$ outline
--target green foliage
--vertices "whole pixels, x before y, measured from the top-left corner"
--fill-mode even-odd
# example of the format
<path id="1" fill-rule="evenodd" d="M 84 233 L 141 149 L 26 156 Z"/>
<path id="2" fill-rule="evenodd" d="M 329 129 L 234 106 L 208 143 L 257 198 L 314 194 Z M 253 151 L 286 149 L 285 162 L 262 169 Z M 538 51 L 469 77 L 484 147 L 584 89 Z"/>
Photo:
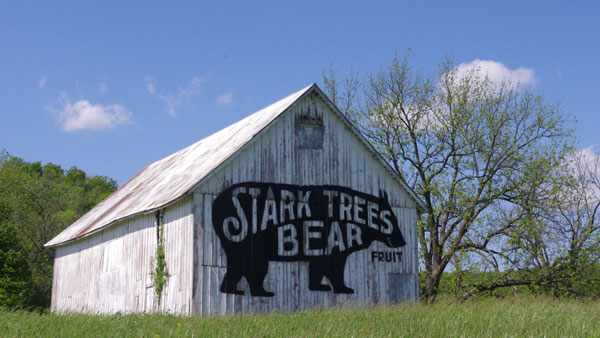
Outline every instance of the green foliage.
<path id="1" fill-rule="evenodd" d="M 5 263 L 13 267 L 1 270 L 4 274 L 0 287 L 0 300 L 0 306 L 29 308 L 36 307 L 43 308 L 49 306 L 51 291 L 54 250 L 45 248 L 43 245 L 97 204 L 116 189 L 116 182 L 106 177 L 87 177 L 84 171 L 73 167 L 65 172 L 60 166 L 50 163 L 43 165 L 39 162 L 29 163 L 2 150 L 0 157 L 0 255 L 4 255 Z"/>
<path id="2" fill-rule="evenodd" d="M 476 290 L 554 281 L 557 274 L 550 276 L 563 254 L 549 250 L 560 245 L 552 238 L 561 231 L 548 232 L 549 216 L 542 216 L 540 212 L 554 209 L 549 203 L 563 187 L 565 174 L 556 170 L 566 161 L 573 141 L 570 122 L 558 105 L 549 102 L 542 96 L 509 82 L 495 83 L 478 69 L 460 73 L 453 59 L 443 59 L 436 74 L 426 75 L 410 67 L 408 56 L 396 57 L 377 73 L 371 74 L 358 85 L 355 74 L 351 73 L 343 91 L 337 88 L 340 84 L 334 71 L 324 72 L 325 88 L 335 99 L 347 116 L 396 171 L 415 191 L 426 205 L 426 213 L 419 218 L 417 232 L 422 265 L 425 269 L 422 293 L 428 301 L 435 301 L 442 275 L 449 265 L 462 265 L 476 271 L 493 271 L 503 277 L 491 284 L 470 286 Z M 513 280 L 509 271 L 535 271 L 536 275 L 523 280 Z"/>
<path id="3" fill-rule="evenodd" d="M 21 245 L 21 242 L 16 235 L 16 227 L 10 221 L 10 209 L 4 204 L 0 204 L 0 303 L 4 306 L 12 308 L 29 308 L 35 305 L 34 290 L 32 283 L 31 273 L 26 258 L 26 254 Z"/>
<path id="4" fill-rule="evenodd" d="M 431 306 L 417 305 L 378 306 L 374 308 L 358 309 L 351 308 L 283 314 L 272 313 L 241 316 L 210 317 L 192 316 L 180 317 L 168 315 L 124 315 L 102 316 L 41 314 L 17 312 L 0 312 L 0 324 L 3 336 L 12 337 L 211 337 L 310 337 L 318 336 L 335 337 L 539 337 L 595 337 L 600 335 L 600 304 L 593 302 L 557 301 L 546 298 L 488 299 L 463 302 L 442 300 Z"/>
<path id="5" fill-rule="evenodd" d="M 152 273 L 152 277 L 154 285 L 155 293 L 159 304 L 160 304 L 165 283 L 166 283 L 168 274 L 169 273 L 167 268 L 164 247 L 164 214 L 159 212 L 158 223 L 157 228 L 158 236 L 158 240 L 156 252 L 156 267 Z"/>

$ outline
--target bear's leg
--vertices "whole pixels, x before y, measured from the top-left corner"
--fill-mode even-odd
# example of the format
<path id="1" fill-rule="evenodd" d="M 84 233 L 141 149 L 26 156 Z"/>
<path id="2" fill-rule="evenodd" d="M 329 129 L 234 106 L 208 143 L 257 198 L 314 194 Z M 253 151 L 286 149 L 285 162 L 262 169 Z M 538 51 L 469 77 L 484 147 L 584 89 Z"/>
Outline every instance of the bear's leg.
<path id="1" fill-rule="evenodd" d="M 232 259 L 228 256 L 227 263 L 227 269 L 222 281 L 220 288 L 220 292 L 239 295 L 243 295 L 244 292 L 236 288 L 242 276 L 242 265 L 240 260 L 236 260 Z"/>
<path id="2" fill-rule="evenodd" d="M 264 280 L 268 272 L 268 260 L 261 260 L 254 260 L 251 271 L 247 271 L 245 275 L 250 287 L 250 291 L 252 296 L 265 297 L 274 297 L 274 292 L 269 292 L 264 289 Z"/>
<path id="3" fill-rule="evenodd" d="M 228 268 L 228 270 L 223 277 L 223 280 L 220 289 L 221 292 L 226 293 L 240 295 L 244 295 L 244 292 L 238 289 L 237 290 L 237 285 L 240 280 L 241 280 L 241 276 L 236 273 L 231 273 Z"/>
<path id="4" fill-rule="evenodd" d="M 325 284 L 321 284 L 322 280 L 325 275 L 325 272 L 327 268 L 327 262 L 323 260 L 318 260 L 317 259 L 309 261 L 309 290 L 314 291 L 330 291 L 331 287 Z"/>
<path id="5" fill-rule="evenodd" d="M 344 274 L 347 257 L 347 255 L 337 255 L 332 257 L 332 260 L 330 268 L 326 275 L 329 279 L 333 287 L 333 292 L 337 294 L 353 294 L 354 290 L 346 286 L 344 280 Z"/>

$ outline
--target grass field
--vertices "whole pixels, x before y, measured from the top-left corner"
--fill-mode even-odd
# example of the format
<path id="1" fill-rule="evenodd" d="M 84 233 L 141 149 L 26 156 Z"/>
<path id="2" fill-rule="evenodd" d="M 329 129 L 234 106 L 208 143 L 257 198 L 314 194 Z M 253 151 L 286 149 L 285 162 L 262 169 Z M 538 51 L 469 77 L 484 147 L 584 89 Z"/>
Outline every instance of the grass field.
<path id="1" fill-rule="evenodd" d="M 600 337 L 600 302 L 591 302 L 526 298 L 522 299 L 485 299 L 461 303 L 445 299 L 432 306 L 414 305 L 382 306 L 364 309 L 344 309 L 304 312 L 292 314 L 266 314 L 218 317 L 180 317 L 165 315 L 124 315 L 102 316 L 38 314 L 4 311 L 0 312 L 0 337 L 205 337 L 210 336 L 246 337 L 330 336 L 345 337 L 402 337 L 559 337 Z"/>

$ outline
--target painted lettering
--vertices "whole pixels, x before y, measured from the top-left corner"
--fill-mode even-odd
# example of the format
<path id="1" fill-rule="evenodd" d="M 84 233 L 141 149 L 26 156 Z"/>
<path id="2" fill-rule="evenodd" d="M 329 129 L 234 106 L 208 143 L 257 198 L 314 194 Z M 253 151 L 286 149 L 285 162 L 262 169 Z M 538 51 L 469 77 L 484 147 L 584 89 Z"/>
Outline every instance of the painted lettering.
<path id="1" fill-rule="evenodd" d="M 401 252 L 397 252 L 372 251 L 371 254 L 371 260 L 374 264 L 375 262 L 396 263 L 401 263 L 402 261 L 402 257 L 403 253 Z"/>
<path id="2" fill-rule="evenodd" d="M 364 210 L 362 206 L 366 203 L 364 199 L 359 197 L 360 196 L 354 196 L 354 202 L 353 209 L 354 213 L 353 214 L 353 218 L 354 222 L 356 222 L 360 224 L 365 224 L 365 220 L 360 216 L 363 211 Z"/>
<path id="3" fill-rule="evenodd" d="M 345 250 L 345 247 L 341 230 L 338 221 L 332 222 L 330 232 L 328 237 L 327 248 L 326 252 L 328 255 L 332 253 L 334 248 L 337 248 L 338 252 L 341 252 Z"/>
<path id="4" fill-rule="evenodd" d="M 324 195 L 328 197 L 327 204 L 328 202 L 328 217 L 333 218 L 334 197 L 336 197 L 338 196 L 338 192 L 337 191 L 329 190 L 325 190 L 323 191 Z"/>
<path id="5" fill-rule="evenodd" d="M 391 210 L 382 210 L 380 214 L 380 218 L 384 223 L 386 225 L 381 227 L 380 231 L 385 234 L 391 234 L 393 230 L 393 225 L 390 219 L 391 215 Z"/>
<path id="6" fill-rule="evenodd" d="M 349 249 L 353 247 L 355 242 L 358 247 L 362 246 L 363 242 L 362 241 L 361 230 L 356 224 L 349 222 L 348 221 L 346 228 L 347 232 L 347 236 L 346 236 Z"/>
<path id="7" fill-rule="evenodd" d="M 227 269 L 223 277 L 220 290 L 225 293 L 244 294 L 237 286 L 242 278 L 246 279 L 252 296 L 270 297 L 274 294 L 264 289 L 263 281 L 268 272 L 270 261 L 288 262 L 299 261 L 308 262 L 308 289 L 314 291 L 332 291 L 336 293 L 354 293 L 352 289 L 344 284 L 344 270 L 346 262 L 351 253 L 367 249 L 375 240 L 391 248 L 398 248 L 405 245 L 401 229 L 384 192 L 377 196 L 338 186 L 306 186 L 253 182 L 245 182 L 231 186 L 218 195 L 212 204 L 212 218 L 213 226 L 227 257 Z M 401 252 L 371 251 L 371 262 L 401 262 Z"/>
<path id="8" fill-rule="evenodd" d="M 287 224 L 278 228 L 278 255 L 283 257 L 286 256 L 293 256 L 298 254 L 298 242 L 296 238 L 297 234 L 296 229 L 292 224 Z M 286 249 L 287 244 L 291 247 Z M 286 236 L 286 232 L 288 233 Z"/>
<path id="9" fill-rule="evenodd" d="M 257 202 L 257 197 L 260 196 L 260 189 L 258 188 L 250 188 L 248 189 L 248 193 L 252 198 L 252 233 L 255 234 L 257 233 L 257 216 L 258 212 L 257 207 L 258 207 Z"/>
<path id="10" fill-rule="evenodd" d="M 304 231 L 304 254 L 307 256 L 319 256 L 323 255 L 323 249 L 311 248 L 311 239 L 319 239 L 323 236 L 320 230 L 315 231 L 311 228 L 323 228 L 323 221 L 303 221 Z"/>
<path id="11" fill-rule="evenodd" d="M 298 191 L 297 215 L 298 218 L 302 218 L 302 212 L 304 209 L 306 217 L 311 217 L 311 211 L 309 206 L 308 201 L 310 197 L 311 191 L 308 191 L 304 193 L 302 191 Z"/>
<path id="12" fill-rule="evenodd" d="M 288 220 L 295 220 L 294 209 L 294 203 L 295 197 L 293 193 L 287 190 L 281 190 L 280 209 L 280 222 L 282 223 Z M 286 210 L 287 212 L 287 219 L 286 216 Z"/>
<path id="13" fill-rule="evenodd" d="M 339 219 L 342 220 L 352 220 L 351 210 L 352 208 L 352 198 L 353 197 L 348 194 L 342 192 L 341 194 L 340 192 L 340 214 Z"/>
<path id="14" fill-rule="evenodd" d="M 261 227 L 261 231 L 266 229 L 268 221 L 271 221 L 273 225 L 277 225 L 278 220 L 277 219 L 277 212 L 275 199 L 269 198 L 269 195 L 273 196 L 273 192 L 270 186 L 267 191 L 267 198 L 265 201 L 265 205 L 262 218 Z"/>
<path id="15" fill-rule="evenodd" d="M 236 210 L 238 218 L 232 216 L 227 218 L 223 222 L 223 231 L 226 237 L 230 240 L 234 242 L 239 242 L 243 240 L 246 236 L 248 231 L 248 225 L 246 217 L 243 209 L 237 196 L 241 193 L 246 193 L 246 187 L 239 187 L 234 189 L 232 193 L 232 201 Z M 238 233 L 232 234 L 230 230 L 231 226 Z"/>
<path id="16" fill-rule="evenodd" d="M 377 219 L 378 213 L 378 205 L 372 202 L 369 202 L 367 208 L 367 214 L 368 226 L 373 229 L 378 230 L 378 227 L 375 221 Z"/>

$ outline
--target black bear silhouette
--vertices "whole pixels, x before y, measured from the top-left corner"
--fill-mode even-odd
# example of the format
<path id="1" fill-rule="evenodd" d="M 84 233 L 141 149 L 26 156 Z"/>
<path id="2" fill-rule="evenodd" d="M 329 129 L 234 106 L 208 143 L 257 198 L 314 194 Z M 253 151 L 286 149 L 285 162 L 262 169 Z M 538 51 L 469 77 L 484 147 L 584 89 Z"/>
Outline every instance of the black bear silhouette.
<path id="1" fill-rule="evenodd" d="M 387 193 L 381 191 L 378 197 L 343 187 L 330 185 L 310 186 L 246 182 L 233 185 L 217 196 L 212 205 L 212 215 L 213 227 L 227 256 L 227 269 L 221 284 L 220 291 L 225 293 L 244 294 L 237 286 L 242 277 L 246 278 L 252 296 L 270 297 L 274 294 L 265 290 L 263 284 L 268 271 L 268 261 L 305 261 L 309 263 L 309 291 L 330 291 L 332 287 L 334 293 L 351 293 L 355 291 L 344 284 L 344 272 L 347 258 L 351 253 L 368 248 L 373 241 L 380 241 L 393 248 L 404 246 L 405 242 L 396 218 L 388 201 Z M 327 277 L 331 286 L 322 284 L 323 277 Z"/>

